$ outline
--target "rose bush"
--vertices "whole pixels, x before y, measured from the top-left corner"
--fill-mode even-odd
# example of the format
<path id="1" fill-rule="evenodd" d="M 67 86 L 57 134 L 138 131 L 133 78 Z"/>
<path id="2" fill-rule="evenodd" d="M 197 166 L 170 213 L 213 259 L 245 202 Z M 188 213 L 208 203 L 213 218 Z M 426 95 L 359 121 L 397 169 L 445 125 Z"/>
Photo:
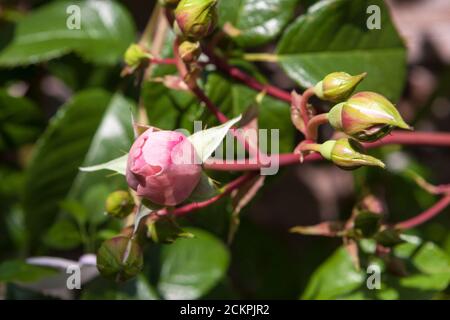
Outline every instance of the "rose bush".
<path id="1" fill-rule="evenodd" d="M 450 199 L 448 152 L 450 144 L 447 86 L 448 65 L 434 53 L 422 61 L 407 61 L 405 42 L 391 19 L 389 5 L 395 0 L 161 0 L 157 1 L 107 0 L 0 1 L 0 298 L 127 299 L 299 299 L 431 299 L 448 298 L 450 284 L 448 214 Z M 81 271 L 80 290 L 67 290 L 77 276 L 66 272 L 71 268 Z M 379 289 L 369 290 L 368 280 L 379 280 Z M 368 277 L 369 270 L 380 270 L 380 277 Z M 409 6 L 394 6 L 394 10 L 408 10 Z M 318 240 L 317 235 L 335 239 Z M 414 1 L 413 7 L 428 1 Z"/>

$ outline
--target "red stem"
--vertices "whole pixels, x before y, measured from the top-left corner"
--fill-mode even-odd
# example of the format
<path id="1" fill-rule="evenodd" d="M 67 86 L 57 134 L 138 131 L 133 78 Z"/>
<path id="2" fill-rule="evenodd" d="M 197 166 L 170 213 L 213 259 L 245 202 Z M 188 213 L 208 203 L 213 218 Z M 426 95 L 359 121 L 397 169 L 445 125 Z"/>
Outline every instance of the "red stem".
<path id="1" fill-rule="evenodd" d="M 418 215 L 412 218 L 402 222 L 396 224 L 396 227 L 400 229 L 410 229 L 422 224 L 430 220 L 436 216 L 443 211 L 446 207 L 450 205 L 450 194 L 443 197 L 436 203 L 431 207 L 425 211 Z"/>
<path id="2" fill-rule="evenodd" d="M 222 123 L 228 122 L 228 119 L 214 104 L 198 86 L 194 84 L 187 83 L 191 91 L 196 95 L 199 100 L 203 102 L 212 114 Z M 179 56 L 178 51 L 178 40 L 174 41 L 173 51 L 175 58 L 176 65 L 181 78 L 184 79 L 187 77 L 188 73 L 186 66 Z"/>
<path id="3" fill-rule="evenodd" d="M 245 73 L 239 69 L 228 64 L 228 62 L 224 60 L 219 57 L 213 52 L 207 48 L 204 48 L 204 51 L 208 56 L 213 64 L 221 71 L 226 73 L 233 78 L 237 80 L 258 91 L 264 91 L 268 94 L 274 97 L 287 102 L 291 103 L 291 93 L 287 92 L 269 84 L 263 84 L 258 81 L 249 75 Z"/>
<path id="4" fill-rule="evenodd" d="M 199 100 L 203 102 L 212 114 L 217 118 L 219 122 L 224 123 L 229 120 L 210 99 L 204 92 L 202 89 L 195 84 L 191 84 L 187 83 L 191 91 Z M 258 148 L 253 146 L 249 144 L 245 138 L 232 129 L 232 132 L 236 139 L 242 143 L 252 156 L 256 156 L 256 158 L 261 160 L 265 163 L 267 163 L 267 156 L 261 152 Z M 173 49 L 176 63 L 178 71 L 183 80 L 184 80 L 188 73 L 186 66 L 179 56 L 178 51 L 178 40 L 175 40 Z"/>
<path id="5" fill-rule="evenodd" d="M 366 148 L 373 148 L 385 145 L 393 144 L 412 145 L 435 146 L 445 146 L 450 147 L 450 133 L 410 132 L 396 131 L 390 135 L 374 143 L 368 143 L 364 144 Z M 286 166 L 300 163 L 298 154 L 293 153 L 283 154 L 270 156 L 271 162 L 263 164 L 259 163 L 252 163 L 251 160 L 247 160 L 244 164 L 243 161 L 233 162 L 228 161 L 224 162 L 208 162 L 203 166 L 208 169 L 223 171 L 238 171 L 259 170 L 264 167 L 269 167 L 274 162 L 278 161 L 278 166 Z M 320 160 L 321 156 L 317 154 L 312 154 L 304 158 L 304 162 Z"/>
<path id="6" fill-rule="evenodd" d="M 306 136 L 306 140 L 317 141 L 318 130 L 319 126 L 323 124 L 328 123 L 328 113 L 322 113 L 311 118 L 307 124 Z"/>
<path id="7" fill-rule="evenodd" d="M 309 118 L 309 114 L 307 105 L 309 100 L 313 95 L 314 97 L 314 88 L 308 88 L 307 91 L 306 89 L 302 95 L 302 98 L 300 104 L 300 109 L 303 120 L 306 127 L 308 124 L 310 119 Z"/>
<path id="8" fill-rule="evenodd" d="M 173 58 L 151 58 L 150 61 L 150 63 L 156 64 L 167 65 L 174 65 L 176 64 L 176 60 Z"/>
<path id="9" fill-rule="evenodd" d="M 364 146 L 375 147 L 390 144 L 415 145 L 432 146 L 450 146 L 450 133 L 442 132 L 417 132 L 399 131 L 395 131 L 395 132 L 378 141 L 373 143 L 368 143 Z"/>
<path id="10" fill-rule="evenodd" d="M 215 105 L 203 91 L 199 87 L 195 87 L 190 90 L 196 95 L 198 99 L 204 103 L 210 111 L 217 118 L 219 122 L 224 123 L 228 121 L 229 120 Z"/>
<path id="11" fill-rule="evenodd" d="M 181 207 L 175 209 L 171 211 L 167 211 L 167 209 L 163 209 L 162 211 L 158 212 L 158 216 L 159 215 L 171 214 L 177 216 L 181 216 L 191 212 L 208 206 L 216 202 L 225 196 L 231 193 L 232 191 L 237 189 L 247 182 L 251 180 L 252 178 L 256 176 L 256 173 L 247 173 L 230 182 L 224 187 L 223 192 L 216 196 L 204 201 L 200 202 L 191 203 Z"/>

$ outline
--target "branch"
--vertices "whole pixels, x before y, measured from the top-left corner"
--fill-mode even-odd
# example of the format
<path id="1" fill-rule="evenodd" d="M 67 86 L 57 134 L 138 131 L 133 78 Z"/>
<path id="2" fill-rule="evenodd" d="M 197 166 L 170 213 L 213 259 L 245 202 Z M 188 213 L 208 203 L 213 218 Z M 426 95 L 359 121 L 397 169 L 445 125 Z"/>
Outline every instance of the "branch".
<path id="1" fill-rule="evenodd" d="M 291 94 L 274 86 L 267 84 L 263 84 L 256 80 L 256 79 L 245 73 L 239 69 L 228 64 L 228 62 L 224 60 L 219 57 L 213 52 L 208 48 L 204 48 L 204 53 L 208 56 L 210 60 L 218 69 L 227 74 L 231 77 L 237 80 L 258 91 L 263 91 L 272 96 L 276 98 L 284 101 L 290 103 L 291 101 Z"/>
<path id="2" fill-rule="evenodd" d="M 450 205 L 450 194 L 448 194 L 443 197 L 436 203 L 430 208 L 418 215 L 412 218 L 396 224 L 395 227 L 401 229 L 410 229 L 420 225 L 430 220 L 436 216 L 443 211 L 446 207 Z"/>
<path id="3" fill-rule="evenodd" d="M 364 146 L 369 149 L 387 145 L 395 144 L 420 146 L 439 146 L 450 147 L 450 133 L 412 132 L 395 131 L 390 135 L 374 143 L 365 143 Z M 228 161 L 212 161 L 208 162 L 203 166 L 207 169 L 222 171 L 243 171 L 256 170 L 276 164 L 283 166 L 291 165 L 300 163 L 299 155 L 294 153 L 288 153 L 286 154 L 273 155 L 269 157 L 269 162 L 263 164 L 261 163 L 255 163 L 253 159 L 243 161 L 241 160 L 234 162 Z M 316 161 L 323 158 L 318 154 L 316 153 L 304 157 L 304 162 Z"/>
<path id="4" fill-rule="evenodd" d="M 186 83 L 191 91 L 200 101 L 204 103 L 210 112 L 217 118 L 219 122 L 224 123 L 230 120 L 219 109 L 204 92 L 196 83 L 191 83 L 190 81 Z M 269 161 L 266 155 L 261 152 L 258 147 L 254 147 L 248 143 L 248 141 L 240 134 L 233 129 L 231 131 L 238 141 L 242 143 L 244 147 L 251 155 L 256 157 L 256 159 L 261 159 L 265 164 Z M 173 49 L 175 57 L 176 66 L 180 75 L 183 80 L 188 76 L 188 71 L 186 66 L 179 56 L 178 51 L 178 40 L 175 40 Z"/>
<path id="5" fill-rule="evenodd" d="M 176 60 L 173 58 L 153 58 L 149 59 L 150 63 L 162 65 L 174 65 L 176 64 Z"/>
<path id="6" fill-rule="evenodd" d="M 181 216 L 186 214 L 206 207 L 216 202 L 240 187 L 247 182 L 257 175 L 256 173 L 248 173 L 243 175 L 232 181 L 224 187 L 222 193 L 205 201 L 192 203 L 186 205 L 175 209 L 170 211 L 164 209 L 158 212 L 158 215 L 162 215 L 171 214 L 177 216 Z"/>
<path id="7" fill-rule="evenodd" d="M 328 113 L 322 113 L 311 118 L 307 124 L 306 133 L 306 140 L 317 141 L 318 131 L 319 126 L 323 124 L 325 124 L 329 122 L 328 117 Z M 304 100 L 306 100 L 305 97 Z"/>
<path id="8" fill-rule="evenodd" d="M 214 104 L 199 87 L 195 84 L 191 83 L 191 81 L 186 82 L 191 92 L 195 94 L 199 100 L 203 102 L 210 111 L 220 121 L 218 122 L 224 123 L 228 121 L 228 119 Z M 175 59 L 176 65 L 181 78 L 185 80 L 188 75 L 188 71 L 185 64 L 181 59 L 178 52 L 179 42 L 178 44 L 178 39 L 175 39 L 173 47 L 173 52 Z"/>
<path id="9" fill-rule="evenodd" d="M 366 143 L 365 146 L 370 148 L 377 147 L 390 144 L 394 144 L 411 145 L 415 146 L 419 145 L 426 146 L 434 146 L 436 147 L 441 146 L 445 147 L 450 147 L 450 133 L 444 132 L 416 132 L 400 131 L 396 131 L 377 142 L 370 143 Z"/>

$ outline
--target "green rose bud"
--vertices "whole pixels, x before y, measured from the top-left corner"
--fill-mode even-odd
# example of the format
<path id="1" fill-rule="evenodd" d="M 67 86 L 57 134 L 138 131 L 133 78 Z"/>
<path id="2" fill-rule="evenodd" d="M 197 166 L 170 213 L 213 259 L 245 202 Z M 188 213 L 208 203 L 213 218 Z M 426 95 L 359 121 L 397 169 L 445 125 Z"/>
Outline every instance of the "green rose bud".
<path id="1" fill-rule="evenodd" d="M 373 92 L 361 92 L 352 96 L 348 101 L 335 105 L 330 111 L 328 115 L 330 124 L 337 130 L 341 131 L 357 140 L 370 142 L 380 139 L 388 134 L 396 127 L 411 130 L 410 126 L 406 124 L 397 110 L 394 105 L 381 95 Z"/>
<path id="2" fill-rule="evenodd" d="M 129 192 L 125 191 L 118 191 L 111 193 L 108 197 L 106 201 L 106 212 L 110 215 L 114 217 L 122 219 L 126 217 L 133 212 L 135 205 L 134 201 L 132 197 Z"/>
<path id="3" fill-rule="evenodd" d="M 198 40 L 206 36 L 212 32 L 217 22 L 217 15 L 216 8 L 217 0 L 181 0 L 175 10 L 175 16 L 176 22 L 183 35 L 189 38 Z"/>
<path id="4" fill-rule="evenodd" d="M 321 145 L 319 151 L 324 158 L 331 161 L 339 167 L 346 170 L 353 170 L 363 166 L 378 166 L 384 168 L 385 166 L 383 162 L 378 159 L 363 153 L 364 151 L 362 145 L 355 140 L 346 138 L 343 138 L 338 140 L 331 140 L 327 141 Z"/>
<path id="5" fill-rule="evenodd" d="M 401 238 L 401 231 L 396 229 L 390 228 L 384 228 L 384 229 L 380 231 L 376 234 L 375 233 L 374 238 L 377 242 L 379 244 L 385 247 L 393 247 L 405 241 Z"/>
<path id="6" fill-rule="evenodd" d="M 97 267 L 101 275 L 107 278 L 111 278 L 119 282 L 125 281 L 130 279 L 137 275 L 141 270 L 143 266 L 143 255 L 141 247 L 135 239 L 122 235 L 113 238 L 104 242 L 99 249 L 97 255 Z"/>
<path id="7" fill-rule="evenodd" d="M 324 100 L 335 102 L 340 102 L 346 100 L 353 92 L 356 87 L 365 77 L 366 73 L 354 76 L 344 72 L 335 72 L 328 75 L 314 87 L 314 92 L 316 96 Z"/>
<path id="8" fill-rule="evenodd" d="M 194 42 L 188 41 L 184 41 L 180 44 L 179 49 L 179 55 L 184 62 L 187 63 L 191 63 L 196 61 L 199 57 L 201 53 L 200 43 L 198 41 Z"/>
<path id="9" fill-rule="evenodd" d="M 354 224 L 353 229 L 354 234 L 357 238 L 361 237 L 366 238 L 371 237 L 381 228 L 381 223 L 382 215 L 378 214 L 368 211 L 359 211 L 356 216 L 354 220 Z"/>
<path id="10" fill-rule="evenodd" d="M 151 58 L 152 58 L 152 55 L 144 51 L 144 50 L 140 45 L 136 44 L 131 44 L 133 45 L 130 45 L 125 53 L 124 58 L 125 63 L 133 70 L 139 67 L 142 63 Z"/>

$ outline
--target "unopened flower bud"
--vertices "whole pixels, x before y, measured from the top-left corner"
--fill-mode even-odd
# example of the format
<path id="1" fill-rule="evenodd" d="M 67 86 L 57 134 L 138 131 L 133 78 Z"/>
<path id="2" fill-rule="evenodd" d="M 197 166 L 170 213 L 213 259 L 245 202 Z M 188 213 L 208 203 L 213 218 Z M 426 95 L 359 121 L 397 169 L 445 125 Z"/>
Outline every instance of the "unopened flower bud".
<path id="1" fill-rule="evenodd" d="M 152 58 L 151 54 L 145 51 L 140 45 L 136 44 L 131 44 L 133 45 L 130 45 L 125 53 L 124 58 L 125 63 L 133 70 L 137 68 L 145 61 L 151 58 Z"/>
<path id="2" fill-rule="evenodd" d="M 192 39 L 200 39 L 206 36 L 212 32 L 217 22 L 217 15 L 216 8 L 217 0 L 181 0 L 175 10 L 175 16 L 176 22 L 183 35 Z"/>
<path id="3" fill-rule="evenodd" d="M 179 55 L 184 62 L 187 63 L 191 63 L 196 61 L 199 57 L 201 53 L 200 43 L 197 41 L 193 42 L 189 41 L 183 41 L 180 45 L 178 51 L 179 51 Z"/>
<path id="4" fill-rule="evenodd" d="M 109 195 L 106 201 L 106 212 L 110 215 L 114 217 L 122 219 L 126 217 L 133 212 L 135 205 L 134 201 L 132 197 L 129 192 L 120 190 L 115 192 L 114 192 Z"/>
<path id="5" fill-rule="evenodd" d="M 366 73 L 354 76 L 344 72 L 335 72 L 328 75 L 314 87 L 314 92 L 316 96 L 324 100 L 335 102 L 340 102 L 346 100 L 353 92 L 356 87 L 365 77 Z"/>
<path id="6" fill-rule="evenodd" d="M 398 111 L 393 104 L 381 95 L 373 92 L 359 92 L 351 97 L 348 101 L 340 103 L 333 107 L 328 114 L 330 124 L 337 130 L 341 131 L 350 136 L 358 140 L 368 142 L 377 140 L 387 135 L 396 127 L 411 130 L 411 127 L 405 123 Z"/>
<path id="7" fill-rule="evenodd" d="M 154 131 L 150 128 L 138 137 L 131 148 L 129 154 L 126 175 L 128 184 L 132 189 L 136 191 L 138 196 L 145 198 L 157 204 L 167 206 L 174 206 L 182 202 L 188 198 L 200 181 L 202 168 L 194 147 L 188 139 L 181 133 L 174 131 Z"/>
<path id="8" fill-rule="evenodd" d="M 135 239 L 120 235 L 104 242 L 99 249 L 97 255 L 97 267 L 101 275 L 105 277 L 114 279 L 117 281 L 125 281 L 130 279 L 137 275 L 141 270 L 143 266 L 143 255 L 141 247 Z"/>
<path id="9" fill-rule="evenodd" d="M 320 146 L 320 154 L 326 159 L 331 161 L 339 167 L 346 170 L 353 170 L 363 166 L 378 166 L 384 168 L 385 166 L 383 162 L 378 159 L 363 153 L 364 151 L 362 145 L 353 139 L 343 138 L 338 140 L 331 140 L 327 141 Z"/>

